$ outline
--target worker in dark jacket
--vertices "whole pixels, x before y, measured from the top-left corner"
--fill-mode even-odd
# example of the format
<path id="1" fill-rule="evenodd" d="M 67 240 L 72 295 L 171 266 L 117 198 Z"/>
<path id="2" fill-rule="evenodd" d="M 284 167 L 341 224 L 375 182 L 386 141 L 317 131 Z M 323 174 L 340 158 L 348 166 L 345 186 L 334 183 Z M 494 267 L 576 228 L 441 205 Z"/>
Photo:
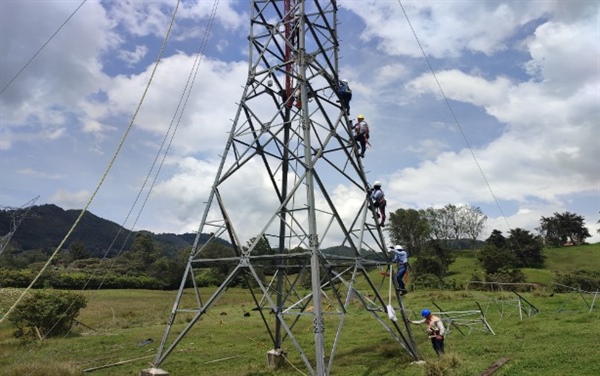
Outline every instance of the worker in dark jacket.
<path id="1" fill-rule="evenodd" d="M 349 86 L 348 80 L 344 79 L 339 81 L 337 91 L 342 108 L 347 112 L 347 115 L 350 115 L 350 102 L 352 98 L 352 91 Z"/>
<path id="2" fill-rule="evenodd" d="M 372 204 L 378 211 L 381 219 L 380 226 L 383 227 L 385 226 L 386 214 L 386 204 L 387 204 L 384 193 L 381 188 L 381 181 L 375 181 L 373 187 L 369 193 L 369 198 Z"/>

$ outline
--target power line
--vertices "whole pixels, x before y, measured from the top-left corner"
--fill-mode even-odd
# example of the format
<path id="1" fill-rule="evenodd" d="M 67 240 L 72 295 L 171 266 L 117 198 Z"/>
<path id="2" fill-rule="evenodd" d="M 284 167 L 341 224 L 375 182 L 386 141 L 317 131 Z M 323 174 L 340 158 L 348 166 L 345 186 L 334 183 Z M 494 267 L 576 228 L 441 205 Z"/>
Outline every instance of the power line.
<path id="1" fill-rule="evenodd" d="M 30 284 L 22 293 L 19 297 L 0 320 L 0 324 L 6 319 L 18 304 L 42 275 L 61 249 L 64 244 L 73 232 L 91 204 L 106 179 L 120 152 L 131 130 L 150 87 L 157 70 L 167 42 L 174 23 L 175 17 L 181 0 L 178 0 L 173 13 L 171 21 L 161 48 L 146 86 L 129 124 L 111 160 L 99 182 L 87 203 L 74 223 L 48 260 Z"/>
<path id="2" fill-rule="evenodd" d="M 425 60 L 441 94 L 458 129 L 459 130 L 476 165 L 499 211 L 509 230 L 513 230 L 512 229 L 492 188 L 479 162 L 476 157 L 474 152 L 462 127 L 447 96 L 446 95 L 441 84 L 438 79 L 436 74 L 420 41 L 404 7 L 401 0 L 397 0 L 400 6 L 414 37 Z M 518 242 L 519 249 L 528 265 L 529 263 Z"/>
<path id="3" fill-rule="evenodd" d="M 59 27 L 49 38 L 14 76 L 4 87 L 0 92 L 0 96 L 30 64 L 41 52 L 51 41 L 61 30 L 79 10 L 84 4 L 88 0 L 83 0 L 79 5 L 67 18 Z"/>

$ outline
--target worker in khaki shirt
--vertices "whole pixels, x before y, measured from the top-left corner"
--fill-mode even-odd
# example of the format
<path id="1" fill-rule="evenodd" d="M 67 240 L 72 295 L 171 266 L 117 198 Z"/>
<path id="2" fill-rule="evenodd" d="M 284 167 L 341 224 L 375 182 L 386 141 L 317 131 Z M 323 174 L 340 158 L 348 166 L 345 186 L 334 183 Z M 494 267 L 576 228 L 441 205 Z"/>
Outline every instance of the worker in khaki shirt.
<path id="1" fill-rule="evenodd" d="M 427 324 L 427 332 L 431 341 L 434 350 L 438 356 L 444 353 L 444 336 L 446 332 L 445 326 L 440 318 L 432 314 L 430 310 L 426 309 L 422 309 L 421 315 L 423 318 L 422 320 L 414 321 L 410 320 L 411 323 L 416 324 Z"/>

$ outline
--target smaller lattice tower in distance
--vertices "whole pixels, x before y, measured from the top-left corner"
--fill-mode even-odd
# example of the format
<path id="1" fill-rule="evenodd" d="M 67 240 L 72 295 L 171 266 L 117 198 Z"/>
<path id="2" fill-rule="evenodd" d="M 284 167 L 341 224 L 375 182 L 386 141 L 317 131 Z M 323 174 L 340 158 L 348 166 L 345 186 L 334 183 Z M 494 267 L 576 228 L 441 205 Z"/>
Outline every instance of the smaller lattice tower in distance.
<path id="1" fill-rule="evenodd" d="M 12 237 L 17 230 L 21 223 L 24 218 L 30 216 L 30 211 L 33 206 L 39 197 L 37 196 L 20 207 L 0 206 L 0 211 L 7 213 L 10 217 L 9 231 L 4 235 L 0 238 L 0 253 L 1 255 L 8 245 Z"/>

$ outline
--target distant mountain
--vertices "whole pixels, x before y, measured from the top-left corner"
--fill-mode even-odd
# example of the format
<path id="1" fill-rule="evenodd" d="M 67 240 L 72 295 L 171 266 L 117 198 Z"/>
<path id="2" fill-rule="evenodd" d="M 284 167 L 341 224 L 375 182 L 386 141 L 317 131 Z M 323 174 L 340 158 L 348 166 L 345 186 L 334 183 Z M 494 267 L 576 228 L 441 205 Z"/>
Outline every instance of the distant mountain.
<path id="1" fill-rule="evenodd" d="M 80 214 L 82 210 L 65 210 L 53 204 L 47 204 L 32 207 L 27 218 L 23 219 L 10 241 L 10 247 L 23 251 L 42 249 L 48 251 L 54 250 L 60 243 Z M 81 242 L 93 257 L 102 257 L 110 247 L 109 257 L 117 254 L 121 248 L 126 251 L 130 249 L 136 234 L 111 221 L 99 217 L 87 211 L 69 238 L 63 248 L 68 248 L 73 242 Z M 172 254 L 181 248 L 192 245 L 196 235 L 192 233 L 179 234 L 163 233 L 153 235 L 155 241 L 160 248 L 168 254 Z M 0 237 L 6 234 L 11 230 L 12 220 L 12 211 L 0 211 Z M 208 239 L 209 235 L 203 235 L 203 240 Z"/>

